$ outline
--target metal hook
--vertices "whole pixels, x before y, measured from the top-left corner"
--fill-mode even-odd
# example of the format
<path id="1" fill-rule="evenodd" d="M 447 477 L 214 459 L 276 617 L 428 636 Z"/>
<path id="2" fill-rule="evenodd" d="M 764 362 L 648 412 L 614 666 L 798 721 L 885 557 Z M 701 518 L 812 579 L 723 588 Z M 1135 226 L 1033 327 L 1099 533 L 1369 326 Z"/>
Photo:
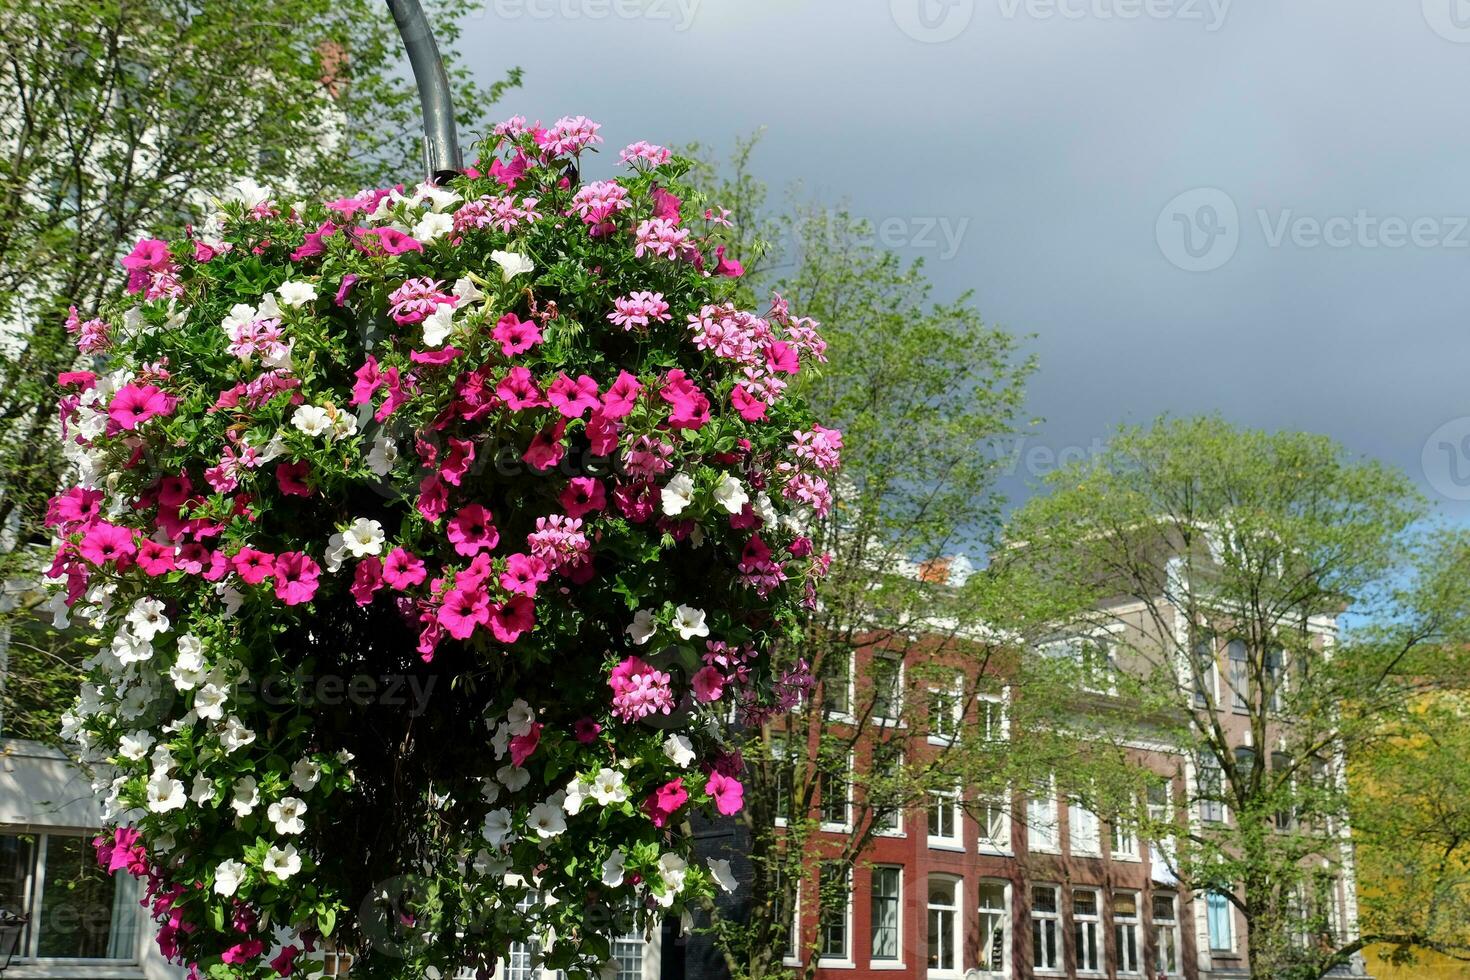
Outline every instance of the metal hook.
<path id="1" fill-rule="evenodd" d="M 442 183 L 462 172 L 463 162 L 458 140 L 452 97 L 447 74 L 430 26 L 418 0 L 386 0 L 403 41 L 417 85 L 423 118 L 425 170 L 428 178 L 436 183 Z"/>

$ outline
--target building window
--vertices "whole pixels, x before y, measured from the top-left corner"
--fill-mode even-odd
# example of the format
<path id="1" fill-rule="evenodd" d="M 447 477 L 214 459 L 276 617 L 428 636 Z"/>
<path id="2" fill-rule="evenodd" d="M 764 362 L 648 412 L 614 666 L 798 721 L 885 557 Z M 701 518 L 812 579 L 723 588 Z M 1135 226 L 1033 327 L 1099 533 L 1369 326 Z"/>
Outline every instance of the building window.
<path id="1" fill-rule="evenodd" d="M 1180 969 L 1179 934 L 1176 896 L 1172 893 L 1159 892 L 1152 895 L 1152 933 L 1154 956 L 1154 972 L 1167 975 L 1177 975 Z"/>
<path id="2" fill-rule="evenodd" d="M 1050 781 L 1036 789 L 1027 799 L 1027 846 L 1030 851 L 1056 852 L 1058 848 L 1058 817 L 1054 781 Z"/>
<path id="3" fill-rule="evenodd" d="M 1061 968 L 1060 929 L 1058 895 L 1058 887 L 1049 885 L 1032 886 L 1031 918 L 1032 928 L 1032 967 L 1039 972 L 1058 972 Z"/>
<path id="4" fill-rule="evenodd" d="M 1285 683 L 1285 674 L 1283 668 L 1284 659 L 1282 649 L 1267 650 L 1264 660 L 1264 683 L 1266 690 L 1266 705 L 1268 712 L 1277 713 L 1281 711 L 1283 690 Z"/>
<path id="5" fill-rule="evenodd" d="M 828 714 L 839 715 L 849 715 L 851 707 L 851 657 L 846 651 L 830 650 L 824 659 L 821 672 L 823 707 Z"/>
<path id="6" fill-rule="evenodd" d="M 929 794 L 928 821 L 928 842 L 930 846 L 953 848 L 962 846 L 960 835 L 959 792 L 931 790 Z"/>
<path id="7" fill-rule="evenodd" d="M 998 799 L 991 798 L 978 800 L 973 806 L 979 827 L 979 838 L 978 843 L 981 850 L 1009 853 L 1010 849 L 1009 821 L 1005 801 Z"/>
<path id="8" fill-rule="evenodd" d="M 778 866 L 775 872 L 774 888 L 776 917 L 783 927 L 780 934 L 783 958 L 787 963 L 799 962 L 799 952 L 798 948 L 799 930 L 800 889 L 799 880 L 788 894 L 786 890 L 786 877 Z"/>
<path id="9" fill-rule="evenodd" d="M 1100 854 L 1099 831 L 1099 821 L 1096 814 L 1079 801 L 1074 799 L 1069 803 L 1069 832 L 1070 848 L 1073 854 L 1084 855 L 1096 855 Z"/>
<path id="10" fill-rule="evenodd" d="M 902 796 L 906 781 L 902 775 L 903 755 L 896 742 L 885 742 L 874 746 L 872 761 L 872 777 L 866 786 L 866 799 L 871 810 L 874 834 L 903 836 L 903 810 L 893 800 Z"/>
<path id="11" fill-rule="evenodd" d="M 824 768 L 819 774 L 819 807 L 821 823 L 825 827 L 844 829 L 850 825 L 851 792 L 850 759 L 824 760 Z"/>
<path id="12" fill-rule="evenodd" d="M 512 942 L 508 949 L 505 967 L 505 980 L 539 980 L 541 951 L 539 939 L 533 938 L 527 940 Z M 537 889 L 529 889 L 516 901 L 516 909 L 525 912 L 541 902 L 541 897 Z"/>
<path id="13" fill-rule="evenodd" d="M 1073 937 L 1078 971 L 1082 973 L 1096 973 L 1102 970 L 1102 945 L 1100 941 L 1101 923 L 1098 891 L 1088 889 L 1074 889 L 1073 894 Z"/>
<path id="14" fill-rule="evenodd" d="M 1210 950 L 1227 952 L 1233 950 L 1233 916 L 1229 899 L 1223 893 L 1211 891 L 1206 894 L 1206 908 Z"/>
<path id="15" fill-rule="evenodd" d="M 616 938 L 612 944 L 613 958 L 617 966 L 616 980 L 642 980 L 644 952 L 647 945 L 641 935 L 635 933 Z"/>
<path id="16" fill-rule="evenodd" d="M 1131 861 L 1138 859 L 1138 843 L 1136 831 L 1131 822 L 1121 814 L 1115 814 L 1110 821 L 1110 834 L 1111 838 L 1110 853 L 1114 859 Z"/>
<path id="17" fill-rule="evenodd" d="M 928 696 L 929 739 L 932 743 L 945 744 L 951 743 L 958 737 L 962 717 L 963 695 L 963 679 L 957 677 L 949 684 L 942 687 L 929 688 Z"/>
<path id="18" fill-rule="evenodd" d="M 790 819 L 792 798 L 792 763 L 785 738 L 773 736 L 770 740 L 770 767 L 774 798 L 774 814 L 777 825 L 783 825 Z"/>
<path id="19" fill-rule="evenodd" d="M 982 739 L 988 742 L 1002 742 L 1008 739 L 1007 714 L 1003 697 L 996 695 L 978 695 L 978 729 Z"/>
<path id="20" fill-rule="evenodd" d="M 1247 647 L 1243 640 L 1233 639 L 1227 645 L 1227 653 L 1229 664 L 1229 683 L 1232 693 L 1232 709 L 1237 712 L 1244 712 L 1248 709 L 1249 671 Z"/>
<path id="21" fill-rule="evenodd" d="M 979 970 L 987 977 L 1000 978 L 1009 977 L 1010 916 L 1009 911 L 1009 884 L 1003 881 L 991 880 L 982 880 L 979 885 Z"/>
<path id="22" fill-rule="evenodd" d="M 1206 708 L 1214 703 L 1216 686 L 1215 681 L 1216 663 L 1214 638 L 1206 634 L 1195 641 L 1192 650 L 1192 680 L 1195 707 Z"/>
<path id="23" fill-rule="evenodd" d="M 897 963 L 901 961 L 902 868 L 889 866 L 879 866 L 872 869 L 871 890 L 871 959 L 876 962 Z"/>
<path id="24" fill-rule="evenodd" d="M 1205 756 L 1199 760 L 1197 777 L 1200 819 L 1205 822 L 1223 822 L 1226 817 L 1224 799 L 1223 772 L 1217 760 L 1210 756 Z"/>
<path id="25" fill-rule="evenodd" d="M 137 881 L 126 874 L 109 875 L 98 866 L 94 851 L 86 837 L 49 834 L 21 835 L 0 834 L 0 906 L 15 912 L 23 910 L 31 915 L 31 924 L 21 938 L 17 959 L 61 959 L 136 960 L 139 943 L 139 915 Z"/>
<path id="26" fill-rule="evenodd" d="M 959 918 L 960 882 L 955 878 L 936 876 L 930 878 L 928 883 L 927 952 L 927 967 L 930 975 L 955 974 L 959 972 L 959 951 L 960 947 Z"/>
<path id="27" fill-rule="evenodd" d="M 846 962 L 851 958 L 849 946 L 851 911 L 851 870 L 849 866 L 836 862 L 830 862 L 823 865 L 820 872 L 820 955 L 822 959 Z"/>
<path id="28" fill-rule="evenodd" d="M 1286 794 L 1286 803 L 1275 813 L 1275 824 L 1279 830 L 1290 830 L 1295 822 L 1295 803 L 1297 784 L 1295 777 L 1291 774 L 1292 760 L 1290 756 L 1281 752 L 1273 752 L 1270 757 L 1272 771 L 1277 781 L 1280 790 Z"/>
<path id="29" fill-rule="evenodd" d="M 876 654 L 872 660 L 870 670 L 873 687 L 873 696 L 871 716 L 876 721 L 894 722 L 901 718 L 903 702 L 902 695 L 902 660 L 896 656 L 885 654 Z"/>
<path id="30" fill-rule="evenodd" d="M 1138 894 L 1134 892 L 1118 892 L 1113 895 L 1112 904 L 1113 932 L 1117 961 L 1117 972 L 1121 974 L 1137 974 L 1140 968 Z"/>

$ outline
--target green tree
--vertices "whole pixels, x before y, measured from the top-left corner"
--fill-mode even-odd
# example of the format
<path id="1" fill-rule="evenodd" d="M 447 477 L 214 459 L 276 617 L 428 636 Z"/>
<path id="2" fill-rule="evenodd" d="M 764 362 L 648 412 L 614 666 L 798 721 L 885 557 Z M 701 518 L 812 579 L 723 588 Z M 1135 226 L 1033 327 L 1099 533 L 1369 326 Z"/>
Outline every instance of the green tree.
<path id="1" fill-rule="evenodd" d="M 1415 694 L 1463 675 L 1461 648 L 1470 607 L 1462 582 L 1467 543 L 1462 537 L 1422 533 L 1428 509 L 1404 475 L 1376 462 L 1355 459 L 1325 436 L 1236 429 L 1216 417 L 1121 429 L 1099 459 L 1066 467 L 1048 479 L 1048 490 L 1013 515 L 1004 562 L 1069 611 L 1058 628 L 1107 638 L 1106 684 L 1182 757 L 1187 775 L 1186 823 L 1136 813 L 1149 837 L 1168 842 L 1156 850 L 1200 900 L 1211 891 L 1244 920 L 1251 976 L 1316 978 L 1350 959 L 1364 944 L 1343 918 L 1354 870 L 1346 763 L 1402 722 Z M 1394 846 L 1419 847 L 1422 834 Z"/>
<path id="2" fill-rule="evenodd" d="M 422 171 L 416 93 L 401 65 L 401 42 L 384 6 L 365 0 L 203 0 L 59 0 L 14 0 L 0 9 L 0 146 L 0 422 L 0 578 L 11 587 L 34 575 L 41 516 L 64 463 L 55 434 L 55 375 L 76 365 L 78 354 L 64 328 L 69 303 L 88 316 L 122 284 L 118 258 L 142 235 L 173 233 L 200 216 L 202 205 L 243 178 L 306 195 L 414 179 Z M 461 124 L 474 124 L 506 87 L 519 83 L 518 69 L 488 89 L 472 84 L 463 68 L 451 69 Z M 444 50 L 450 51 L 469 0 L 443 0 L 429 10 Z M 32 596 L 12 600 L 14 615 L 26 615 Z"/>

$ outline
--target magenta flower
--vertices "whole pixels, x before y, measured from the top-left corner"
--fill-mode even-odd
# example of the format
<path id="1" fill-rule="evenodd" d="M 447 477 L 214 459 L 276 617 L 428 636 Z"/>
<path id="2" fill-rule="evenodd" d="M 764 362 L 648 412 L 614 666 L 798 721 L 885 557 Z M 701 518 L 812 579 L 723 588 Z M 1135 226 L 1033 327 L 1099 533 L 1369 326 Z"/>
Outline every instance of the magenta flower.
<path id="1" fill-rule="evenodd" d="M 136 244 L 131 252 L 119 261 L 128 272 L 127 292 L 132 293 L 140 292 L 147 286 L 151 273 L 159 273 L 166 272 L 172 268 L 172 261 L 167 242 L 159 239 L 142 239 Z"/>
<path id="2" fill-rule="evenodd" d="M 447 592 L 436 613 L 437 620 L 450 635 L 461 640 L 469 638 L 477 627 L 487 625 L 490 617 L 490 599 L 482 589 L 466 590 L 457 588 Z"/>
<path id="3" fill-rule="evenodd" d="M 132 430 L 153 417 L 170 414 L 173 409 L 173 399 L 157 387 L 150 385 L 141 386 L 130 384 L 118 390 L 109 405 L 108 412 L 109 418 L 124 430 Z"/>
<path id="4" fill-rule="evenodd" d="M 479 504 L 470 504 L 460 509 L 447 525 L 447 536 L 458 554 L 468 557 L 476 555 L 481 551 L 493 549 L 499 540 L 498 531 L 493 524 L 491 512 Z"/>
<path id="5" fill-rule="evenodd" d="M 713 798 L 718 812 L 726 816 L 731 816 L 740 812 L 743 808 L 743 786 L 737 779 L 727 776 L 717 770 L 711 772 L 705 787 L 706 794 Z"/>
<path id="6" fill-rule="evenodd" d="M 676 778 L 662 786 L 645 799 L 642 808 L 656 827 L 662 828 L 668 824 L 669 820 L 688 800 L 688 793 L 681 779 Z"/>
<path id="7" fill-rule="evenodd" d="M 383 565 L 383 579 L 390 587 L 402 591 L 425 581 L 426 575 L 425 565 L 423 561 L 401 547 L 397 547 L 389 554 Z"/>
<path id="8" fill-rule="evenodd" d="M 512 765 L 520 769 L 533 753 L 539 744 L 541 733 L 543 727 L 542 723 L 534 722 L 530 726 L 528 731 L 523 734 L 512 737 L 509 743 L 509 749 Z"/>
<path id="9" fill-rule="evenodd" d="M 258 939 L 250 939 L 230 947 L 221 954 L 221 959 L 225 964 L 234 965 L 241 965 L 260 956 L 264 950 L 264 942 Z"/>
<path id="10" fill-rule="evenodd" d="M 590 718 L 580 718 L 574 722 L 572 728 L 575 739 L 582 744 L 592 744 L 596 741 L 602 730 L 602 725 Z"/>
<path id="11" fill-rule="evenodd" d="M 134 533 L 129 529 L 104 522 L 99 522 L 88 527 L 78 550 L 83 557 L 94 565 L 101 566 L 107 562 L 123 563 L 132 558 L 137 550 L 134 540 Z"/>
<path id="12" fill-rule="evenodd" d="M 373 596 L 383 585 L 383 563 L 377 556 L 367 556 L 358 562 L 354 570 L 354 578 L 350 591 L 358 605 L 368 605 L 372 600 Z"/>
<path id="13" fill-rule="evenodd" d="M 535 597 L 539 584 L 548 580 L 550 569 L 542 559 L 521 553 L 516 553 L 507 557 L 504 570 L 499 577 L 500 586 L 512 594 Z"/>
<path id="14" fill-rule="evenodd" d="M 635 721 L 655 713 L 670 714 L 675 704 L 669 675 L 652 667 L 636 656 L 630 656 L 613 669 L 609 677 L 609 685 L 613 692 L 613 714 L 625 722 Z"/>
<path id="15" fill-rule="evenodd" d="M 321 568 L 313 559 L 301 552 L 287 552 L 277 555 L 274 568 L 275 582 L 275 595 L 286 605 L 291 606 L 309 602 L 314 596 L 318 588 Z"/>
<path id="16" fill-rule="evenodd" d="M 305 460 L 295 462 L 278 464 L 274 471 L 279 488 L 284 495 L 293 496 L 309 497 L 313 494 L 306 480 L 309 470 L 309 465 Z"/>
<path id="17" fill-rule="evenodd" d="M 723 695 L 725 679 L 718 669 L 712 666 L 706 666 L 695 673 L 691 679 L 691 687 L 695 697 L 698 701 L 707 703 L 719 700 Z"/>
<path id="18" fill-rule="evenodd" d="M 448 483 L 456 486 L 460 485 L 462 478 L 468 473 L 470 466 L 475 458 L 475 448 L 473 442 L 467 439 L 449 438 L 449 447 L 439 468 L 439 476 Z"/>
<path id="19" fill-rule="evenodd" d="M 551 404 L 566 418 L 578 418 L 600 405 L 598 387 L 595 380 L 585 374 L 579 376 L 575 381 L 563 372 L 558 374 L 550 386 L 547 396 Z"/>
<path id="20" fill-rule="evenodd" d="M 531 408 L 547 407 L 548 403 L 529 370 L 522 366 L 512 367 L 496 389 L 496 394 L 510 409 L 518 411 Z"/>
<path id="21" fill-rule="evenodd" d="M 513 313 L 508 313 L 501 317 L 491 332 L 491 337 L 500 344 L 502 352 L 507 357 L 523 353 L 540 343 L 543 339 L 535 321 L 522 321 Z"/>
<path id="22" fill-rule="evenodd" d="M 564 453 L 562 441 L 567 422 L 563 420 L 551 428 L 542 430 L 535 436 L 522 458 L 526 463 L 539 472 L 547 472 L 559 463 Z"/>
<path id="23" fill-rule="evenodd" d="M 620 371 L 619 376 L 604 395 L 602 401 L 602 413 L 607 419 L 617 420 L 625 418 L 632 412 L 643 389 L 641 383 L 632 375 L 625 371 Z"/>
<path id="24" fill-rule="evenodd" d="M 430 474 L 420 482 L 420 494 L 416 506 L 421 515 L 429 522 L 437 522 L 447 509 L 448 499 L 447 487 L 437 474 Z"/>
<path id="25" fill-rule="evenodd" d="M 241 549 L 229 559 L 234 570 L 241 580 L 250 585 L 258 585 L 275 573 L 275 558 L 266 552 L 246 547 Z"/>
<path id="26" fill-rule="evenodd" d="M 289 945 L 282 948 L 279 954 L 269 961 L 269 965 L 283 978 L 289 978 L 293 974 L 295 967 L 295 961 L 302 952 L 302 948 L 293 945 Z"/>
<path id="27" fill-rule="evenodd" d="M 160 576 L 176 569 L 175 550 L 173 546 L 159 543 L 145 538 L 138 543 L 137 562 L 140 569 L 146 574 L 152 577 Z"/>
<path id="28" fill-rule="evenodd" d="M 600 511 L 606 507 L 606 493 L 601 481 L 591 477 L 577 477 L 570 480 L 568 485 L 560 496 L 559 501 L 564 511 L 573 518 L 579 518 L 590 512 Z"/>
<path id="29" fill-rule="evenodd" d="M 522 634 L 531 630 L 535 624 L 534 604 L 531 598 L 518 594 L 503 604 L 494 605 L 491 610 L 489 625 L 497 641 L 507 644 L 516 642 Z"/>

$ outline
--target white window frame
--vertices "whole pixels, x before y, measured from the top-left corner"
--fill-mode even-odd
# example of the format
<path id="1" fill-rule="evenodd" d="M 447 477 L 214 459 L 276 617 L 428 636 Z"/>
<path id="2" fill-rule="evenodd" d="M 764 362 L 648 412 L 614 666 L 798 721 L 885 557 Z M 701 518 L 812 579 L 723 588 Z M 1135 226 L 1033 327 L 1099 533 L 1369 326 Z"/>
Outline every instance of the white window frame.
<path id="1" fill-rule="evenodd" d="M 829 820 L 827 812 L 827 797 L 828 783 L 833 775 L 823 770 L 818 774 L 818 788 L 820 793 L 818 804 L 819 827 L 822 831 L 843 833 L 851 831 L 853 815 L 853 778 L 855 758 L 850 753 L 845 760 L 846 766 L 841 777 L 844 795 L 843 804 L 843 819 L 840 823 Z"/>
<path id="2" fill-rule="evenodd" d="M 1027 851 L 1038 853 L 1060 853 L 1058 802 L 1054 777 L 1049 777 L 1045 790 L 1048 795 L 1044 798 L 1031 794 L 1026 795 Z M 1039 813 L 1042 805 L 1047 809 L 1045 814 Z"/>
<path id="3" fill-rule="evenodd" d="M 954 874 L 935 873 L 930 875 L 926 883 L 925 954 L 926 976 L 933 978 L 952 978 L 961 976 L 964 971 L 964 944 L 965 930 L 963 926 L 963 878 Z M 946 912 L 950 913 L 949 943 L 954 962 L 954 967 L 930 967 L 928 953 L 934 914 Z M 936 905 L 932 898 L 933 883 L 937 880 L 952 886 L 953 901 L 951 906 Z"/>
<path id="4" fill-rule="evenodd" d="M 770 742 L 773 773 L 783 771 L 790 760 L 788 739 L 785 734 L 772 734 Z M 776 827 L 786 827 L 789 823 L 789 816 L 781 816 L 780 811 L 783 802 L 788 806 L 792 805 L 791 792 L 792 787 L 786 787 L 786 793 L 781 792 L 783 779 L 777 774 L 776 779 L 773 822 Z"/>
<path id="5" fill-rule="evenodd" d="M 879 821 L 879 810 L 873 806 L 870 799 L 867 806 L 872 814 L 874 827 L 873 832 L 875 836 L 894 838 L 902 838 L 907 836 L 905 823 L 906 811 L 900 806 L 893 808 L 891 813 L 892 825 L 885 825 Z M 900 753 L 896 761 L 896 766 L 901 770 L 904 764 L 904 754 Z"/>
<path id="6" fill-rule="evenodd" d="M 1107 967 L 1106 944 L 1103 929 L 1102 890 L 1091 887 L 1077 887 L 1070 890 L 1073 947 L 1079 976 L 1099 976 L 1105 974 Z M 1093 912 L 1089 914 L 1079 912 L 1077 908 L 1077 897 L 1090 894 L 1093 902 Z M 1083 967 L 1084 950 L 1089 948 L 1094 966 Z"/>
<path id="7" fill-rule="evenodd" d="M 985 706 L 977 710 L 977 730 L 982 740 L 990 744 L 1009 741 L 1009 706 L 1006 694 L 983 694 L 977 694 L 977 701 Z M 995 706 L 998 710 L 998 716 L 995 720 L 999 731 L 993 731 L 989 706 Z"/>
<path id="8" fill-rule="evenodd" d="M 1195 782 L 1198 799 L 1196 808 L 1198 819 L 1205 824 L 1223 824 L 1229 821 L 1229 808 L 1223 799 L 1206 799 L 1204 775 L 1206 771 L 1211 772 L 1214 785 L 1213 793 L 1223 798 L 1225 787 L 1225 778 L 1224 769 L 1212 755 L 1200 757 L 1194 764 Z"/>
<path id="9" fill-rule="evenodd" d="M 1209 634 L 1199 638 L 1187 652 L 1186 674 L 1189 704 L 1195 710 L 1219 707 L 1220 693 L 1219 645 L 1217 636 Z M 1206 648 L 1209 654 L 1207 666 L 1201 648 Z M 1199 670 L 1201 675 L 1196 682 L 1194 675 Z M 1205 702 L 1201 704 L 1201 695 Z"/>
<path id="10" fill-rule="evenodd" d="M 1008 879 L 981 878 L 976 900 L 979 919 L 981 944 L 980 954 L 981 958 L 977 965 L 978 972 L 984 980 L 1007 980 L 1011 975 L 1011 953 L 1013 918 L 1011 909 L 1012 885 Z M 986 946 L 989 935 L 983 926 L 988 916 L 998 916 L 1001 933 L 1001 962 L 998 969 L 988 970 L 983 966 L 983 959 L 987 952 Z M 1001 893 L 1001 908 L 995 909 L 980 904 L 986 886 L 999 886 Z"/>
<path id="11" fill-rule="evenodd" d="M 1150 894 L 1149 917 L 1152 958 L 1151 971 L 1168 976 L 1181 976 L 1183 969 L 1183 958 L 1179 902 L 1178 894 L 1171 891 L 1156 891 Z M 1172 911 L 1172 918 L 1164 922 L 1157 918 L 1155 904 L 1162 900 L 1167 900 Z M 1171 938 L 1167 946 L 1172 953 L 1174 961 L 1172 970 L 1162 959 L 1166 944 L 1161 939 L 1166 934 Z"/>
<path id="12" fill-rule="evenodd" d="M 869 968 L 875 970 L 905 970 L 904 955 L 904 869 L 902 865 L 884 864 L 876 864 L 872 867 L 870 875 Z M 877 875 L 880 871 L 894 873 L 897 883 L 896 895 L 892 897 L 896 905 L 896 954 L 893 958 L 880 957 L 876 954 L 874 946 L 874 934 L 876 930 L 876 920 L 872 907 L 878 896 L 876 885 Z"/>
<path id="13" fill-rule="evenodd" d="M 870 714 L 872 723 L 882 727 L 903 727 L 902 716 L 905 698 L 905 661 L 902 655 L 884 652 L 874 652 L 871 656 L 869 671 L 870 677 L 874 680 L 873 699 L 873 709 Z M 878 713 L 877 683 L 877 674 L 872 665 L 879 660 L 893 661 L 897 668 L 892 680 L 893 688 L 892 696 L 896 713 L 892 715 Z"/>
<path id="14" fill-rule="evenodd" d="M 927 696 L 926 738 L 929 745 L 942 746 L 953 745 L 960 737 L 964 714 L 964 677 L 956 675 L 948 686 L 931 686 L 927 688 Z M 949 733 L 936 730 L 935 717 L 936 701 L 941 698 L 947 699 L 949 706 L 949 723 L 952 729 Z"/>
<path id="15" fill-rule="evenodd" d="M 145 953 L 145 937 L 153 934 L 145 912 L 134 899 L 127 902 L 132 918 L 132 932 L 128 955 L 117 957 L 64 957 L 40 955 L 41 934 L 47 919 L 47 911 L 44 906 L 50 848 L 52 838 L 76 839 L 82 843 L 84 860 L 92 860 L 90 840 L 96 832 L 71 832 L 65 829 L 32 831 L 13 826 L 3 826 L 0 830 L 4 835 L 35 838 L 29 866 L 22 884 L 24 909 L 8 911 L 29 913 L 32 921 L 23 930 L 12 963 L 11 972 L 18 976 L 28 972 L 33 976 L 59 976 L 65 974 L 108 975 L 113 972 L 136 973 L 142 964 Z M 135 899 L 141 899 L 141 890 L 134 879 L 124 872 L 113 873 L 114 887 L 134 889 Z"/>
<path id="16" fill-rule="evenodd" d="M 1137 828 L 1121 814 L 1115 814 L 1109 821 L 1109 839 L 1110 857 L 1115 861 L 1137 862 L 1141 860 Z"/>
<path id="17" fill-rule="evenodd" d="M 1251 691 L 1250 676 L 1249 648 L 1245 641 L 1238 637 L 1234 637 L 1226 642 L 1225 651 L 1228 675 L 1228 686 L 1231 692 L 1231 712 L 1244 715 L 1249 711 Z M 1242 654 L 1238 659 L 1234 654 L 1237 650 Z"/>
<path id="18" fill-rule="evenodd" d="M 1070 853 L 1075 856 L 1094 857 L 1101 857 L 1101 822 L 1099 816 L 1084 805 L 1081 801 L 1074 798 L 1068 801 L 1068 843 Z"/>
<path id="19" fill-rule="evenodd" d="M 1112 933 L 1116 971 L 1121 976 L 1134 976 L 1141 973 L 1144 953 L 1142 927 L 1142 893 L 1131 890 L 1117 890 L 1111 894 L 1110 914 L 1112 921 Z M 1123 929 L 1132 930 L 1132 962 L 1126 962 Z M 1131 916 L 1120 912 L 1118 908 L 1118 899 L 1130 897 L 1134 903 L 1134 910 Z"/>
<path id="20" fill-rule="evenodd" d="M 784 966 L 802 966 L 802 946 L 800 928 L 801 922 L 802 884 L 799 878 L 792 893 L 793 898 L 787 945 L 782 951 L 781 961 Z M 781 874 L 777 868 L 777 888 L 781 887 Z"/>
<path id="21" fill-rule="evenodd" d="M 963 831 L 964 827 L 961 806 L 961 793 L 957 786 L 954 790 L 928 790 L 929 801 L 925 813 L 927 846 L 932 849 L 964 851 Z M 937 812 L 942 814 L 948 811 L 952 834 L 935 834 L 931 816 Z M 943 820 L 941 815 L 940 824 L 942 830 Z"/>
<path id="22" fill-rule="evenodd" d="M 825 968 L 852 968 L 856 965 L 853 960 L 853 908 L 854 896 L 852 866 L 834 862 L 819 867 L 818 936 L 817 957 L 819 966 Z M 826 939 L 826 924 L 822 921 L 820 896 L 822 887 L 820 877 L 828 867 L 836 867 L 840 869 L 845 879 L 843 914 L 843 925 L 844 949 L 840 956 L 825 953 Z"/>
<path id="23" fill-rule="evenodd" d="M 819 679 L 823 686 L 823 699 L 821 707 L 824 717 L 830 720 L 852 722 L 853 718 L 852 712 L 855 699 L 855 665 L 856 657 L 854 651 L 849 649 L 844 657 L 846 669 L 845 708 L 839 710 L 828 706 L 826 702 L 827 696 L 827 684 L 830 678 L 825 674 Z"/>
<path id="24" fill-rule="evenodd" d="M 976 819 L 978 831 L 978 850 L 983 853 L 1000 854 L 1012 854 L 1011 833 L 1011 823 L 1007 798 L 997 797 L 982 797 L 976 800 Z M 995 836 L 991 834 L 991 827 L 985 818 L 987 814 L 999 822 Z"/>
<path id="25" fill-rule="evenodd" d="M 1062 931 L 1062 890 L 1059 885 L 1046 882 L 1031 885 L 1028 913 L 1031 921 L 1031 968 L 1036 975 L 1061 975 L 1065 973 L 1065 942 Z M 1054 910 L 1049 912 L 1037 911 L 1036 896 L 1039 889 L 1050 890 L 1054 900 Z M 1048 923 L 1052 938 L 1050 954 L 1047 965 L 1043 966 L 1039 941 Z"/>

